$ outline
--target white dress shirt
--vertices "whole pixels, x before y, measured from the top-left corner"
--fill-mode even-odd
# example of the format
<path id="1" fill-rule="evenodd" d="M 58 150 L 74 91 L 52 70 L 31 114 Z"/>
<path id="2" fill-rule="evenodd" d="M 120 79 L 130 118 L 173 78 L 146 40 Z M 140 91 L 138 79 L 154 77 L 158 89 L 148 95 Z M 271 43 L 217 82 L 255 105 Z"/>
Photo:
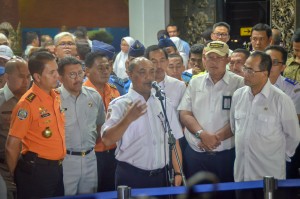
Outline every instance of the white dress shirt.
<path id="1" fill-rule="evenodd" d="M 236 91 L 233 96 L 230 118 L 231 127 L 232 131 L 235 135 L 236 153 L 236 158 L 234 168 L 234 175 L 235 181 L 242 181 L 261 180 L 265 176 L 273 176 L 278 179 L 285 179 L 286 175 L 286 157 L 292 157 L 300 139 L 300 133 L 297 115 L 292 100 L 279 89 L 274 86 L 268 80 L 261 92 L 254 96 L 251 91 L 250 87 L 246 86 Z"/>
<path id="2" fill-rule="evenodd" d="M 229 124 L 230 110 L 230 105 L 231 97 L 236 90 L 244 85 L 243 78 L 229 71 L 226 71 L 222 79 L 215 84 L 214 84 L 209 75 L 209 72 L 203 75 L 195 78 L 191 80 L 189 85 L 177 110 L 184 110 L 192 112 L 195 118 L 205 131 L 207 131 L 210 133 L 214 133 L 225 126 L 227 124 Z M 192 149 L 198 152 L 202 152 L 198 147 L 199 139 L 195 138 L 194 134 L 190 132 L 186 127 L 185 131 L 185 135 L 188 142 Z M 234 137 L 231 137 L 221 142 L 221 144 L 213 151 L 222 151 L 228 149 L 234 148 Z M 225 106 L 222 104 L 225 103 Z"/>
<path id="3" fill-rule="evenodd" d="M 139 100 L 143 103 L 147 103 L 147 112 L 129 125 L 122 137 L 117 143 L 116 159 L 120 161 L 126 162 L 138 168 L 146 170 L 152 170 L 164 167 L 168 162 L 168 137 L 163 128 L 164 122 L 164 118 L 159 100 L 152 94 L 147 101 L 139 94 L 131 88 L 128 93 L 112 101 L 109 106 L 108 111 L 107 120 L 102 128 L 102 136 L 104 131 L 118 123 L 123 117 L 127 110 L 128 104 Z M 183 136 L 179 122 L 174 108 L 168 108 L 172 106 L 167 102 L 167 109 L 166 109 L 169 122 L 175 139 L 179 139 Z"/>
<path id="4" fill-rule="evenodd" d="M 177 110 L 177 108 L 185 92 L 186 88 L 186 86 L 184 82 L 172 77 L 165 75 L 165 76 L 164 80 L 158 83 L 161 88 L 165 92 L 166 96 L 170 101 L 173 107 Z"/>

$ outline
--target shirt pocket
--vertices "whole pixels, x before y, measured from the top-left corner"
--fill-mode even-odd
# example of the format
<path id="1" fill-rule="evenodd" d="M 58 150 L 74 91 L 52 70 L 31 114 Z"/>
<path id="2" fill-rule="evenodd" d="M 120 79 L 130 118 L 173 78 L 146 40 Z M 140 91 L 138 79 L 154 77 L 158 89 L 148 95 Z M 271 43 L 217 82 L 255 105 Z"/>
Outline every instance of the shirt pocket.
<path id="1" fill-rule="evenodd" d="M 257 122 L 255 126 L 255 128 L 256 132 L 265 137 L 274 136 L 274 129 L 276 125 L 276 120 L 274 116 L 261 114 L 257 116 Z"/>
<path id="2" fill-rule="evenodd" d="M 234 114 L 235 122 L 235 131 L 236 133 L 240 133 L 243 132 L 246 119 L 246 113 L 241 112 L 237 112 Z"/>

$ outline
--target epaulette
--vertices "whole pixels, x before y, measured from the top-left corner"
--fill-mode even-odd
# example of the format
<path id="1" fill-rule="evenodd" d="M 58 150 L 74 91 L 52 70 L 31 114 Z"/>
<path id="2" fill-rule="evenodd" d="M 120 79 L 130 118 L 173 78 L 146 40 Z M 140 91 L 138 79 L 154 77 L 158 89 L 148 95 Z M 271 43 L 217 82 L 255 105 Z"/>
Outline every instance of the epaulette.
<path id="1" fill-rule="evenodd" d="M 56 94 L 60 94 L 61 93 L 59 89 L 55 88 L 57 89 L 54 89 L 54 91 Z"/>
<path id="2" fill-rule="evenodd" d="M 107 84 L 112 88 L 116 89 L 118 88 L 114 85 L 110 83 Z"/>
<path id="3" fill-rule="evenodd" d="M 122 79 L 115 76 L 111 76 L 110 79 L 112 82 L 113 83 L 117 84 L 121 87 L 124 87 L 124 83 Z"/>
<path id="4" fill-rule="evenodd" d="M 293 85 L 296 85 L 298 82 L 295 80 L 287 78 L 284 79 L 286 80 L 283 80 Z"/>
<path id="5" fill-rule="evenodd" d="M 127 98 L 124 94 L 123 96 L 120 96 L 114 99 L 110 102 L 110 105 L 112 105 L 116 103 L 118 101 L 123 99 L 124 102 L 128 103 L 132 103 L 131 99 Z"/>
<path id="6" fill-rule="evenodd" d="M 36 96 L 34 93 L 30 93 L 26 98 L 29 102 L 32 102 Z"/>

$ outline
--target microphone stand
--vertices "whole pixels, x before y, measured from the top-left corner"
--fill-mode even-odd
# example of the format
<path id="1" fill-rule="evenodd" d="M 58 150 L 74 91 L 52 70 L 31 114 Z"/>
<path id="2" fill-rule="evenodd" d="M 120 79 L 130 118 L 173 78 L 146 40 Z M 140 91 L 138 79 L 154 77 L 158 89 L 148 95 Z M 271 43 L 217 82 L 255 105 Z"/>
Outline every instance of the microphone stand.
<path id="1" fill-rule="evenodd" d="M 164 127 L 165 133 L 168 133 L 168 137 L 169 153 L 169 162 L 168 169 L 169 181 L 171 185 L 174 184 L 175 176 L 176 175 L 172 175 L 173 166 L 172 161 L 172 152 L 174 149 L 174 151 L 181 175 L 184 187 L 185 185 L 186 187 L 186 180 L 185 176 L 183 172 L 182 165 L 179 158 L 178 151 L 176 147 L 176 140 L 173 134 L 172 135 L 172 130 L 170 126 L 166 111 L 166 108 L 163 102 L 163 101 L 165 98 L 166 97 L 162 96 L 166 94 L 161 90 L 156 90 L 156 95 L 155 95 L 159 100 L 161 104 L 162 110 L 163 108 L 163 112 L 165 119 L 165 123 Z"/>

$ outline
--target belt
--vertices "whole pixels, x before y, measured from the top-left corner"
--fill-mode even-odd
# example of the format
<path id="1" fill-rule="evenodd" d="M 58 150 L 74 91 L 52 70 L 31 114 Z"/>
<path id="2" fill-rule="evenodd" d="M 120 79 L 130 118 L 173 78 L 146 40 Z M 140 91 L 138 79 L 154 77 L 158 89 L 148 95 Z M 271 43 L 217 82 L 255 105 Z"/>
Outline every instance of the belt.
<path id="1" fill-rule="evenodd" d="M 26 161 L 30 161 L 37 164 L 48 165 L 60 165 L 58 166 L 62 165 L 62 163 L 63 159 L 57 160 L 50 160 L 38 157 L 36 153 L 31 152 L 27 152 L 27 153 L 22 155 L 22 158 Z"/>
<path id="2" fill-rule="evenodd" d="M 73 155 L 82 156 L 84 157 L 86 155 L 87 155 L 92 151 L 93 151 L 94 148 L 92 148 L 86 151 L 77 152 L 68 150 L 65 152 L 69 155 Z"/>
<path id="3" fill-rule="evenodd" d="M 150 177 L 152 176 L 156 176 L 164 172 L 165 171 L 165 167 L 159 169 L 151 170 L 144 170 L 133 166 L 125 162 L 118 161 L 119 166 L 123 167 L 123 168 L 132 170 L 139 173 L 143 174 Z"/>

